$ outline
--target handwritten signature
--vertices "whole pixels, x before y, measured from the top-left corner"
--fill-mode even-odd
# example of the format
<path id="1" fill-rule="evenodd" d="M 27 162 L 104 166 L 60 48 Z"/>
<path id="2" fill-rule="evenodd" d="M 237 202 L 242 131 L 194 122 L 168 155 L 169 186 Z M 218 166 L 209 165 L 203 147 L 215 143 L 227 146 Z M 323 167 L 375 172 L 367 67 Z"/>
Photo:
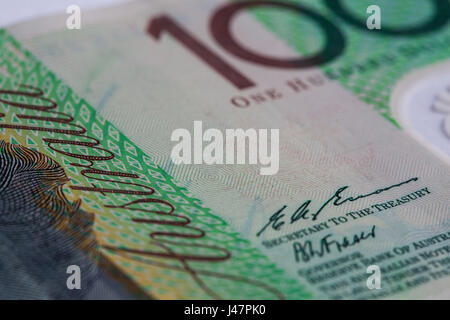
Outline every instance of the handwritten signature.
<path id="1" fill-rule="evenodd" d="M 325 255 L 330 253 L 332 248 L 334 248 L 339 252 L 347 248 L 358 244 L 362 241 L 367 240 L 370 238 L 376 238 L 375 231 L 376 226 L 373 224 L 369 232 L 363 231 L 359 233 L 353 235 L 349 237 L 345 236 L 338 241 L 331 238 L 334 234 L 329 234 L 322 238 L 319 242 L 319 248 L 315 249 L 311 240 L 308 240 L 303 243 L 297 242 L 294 243 L 293 246 L 295 257 L 296 262 L 302 261 L 307 262 L 311 259 L 315 257 L 322 257 Z"/>
<path id="2" fill-rule="evenodd" d="M 290 225 L 300 220 L 316 220 L 321 212 L 331 203 L 336 207 L 348 202 L 352 202 L 388 191 L 419 179 L 418 176 L 405 181 L 382 188 L 376 190 L 370 193 L 365 194 L 361 194 L 355 197 L 351 196 L 349 197 L 345 197 L 341 194 L 350 187 L 346 186 L 340 188 L 327 200 L 322 204 L 318 210 L 314 212 L 310 210 L 310 206 L 313 200 L 307 200 L 298 207 L 290 217 Z M 276 231 L 282 230 L 280 229 L 285 223 L 284 219 L 285 215 L 283 212 L 288 207 L 284 205 L 271 216 L 268 221 L 260 230 L 256 235 L 258 238 L 269 226 Z"/>

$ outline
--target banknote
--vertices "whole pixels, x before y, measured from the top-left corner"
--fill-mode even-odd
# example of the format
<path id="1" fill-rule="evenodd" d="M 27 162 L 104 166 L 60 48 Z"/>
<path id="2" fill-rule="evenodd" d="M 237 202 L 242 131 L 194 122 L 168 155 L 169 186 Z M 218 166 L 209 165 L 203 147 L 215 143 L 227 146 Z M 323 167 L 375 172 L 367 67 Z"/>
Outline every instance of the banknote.
<path id="1" fill-rule="evenodd" d="M 86 297 L 102 276 L 107 290 L 117 290 L 117 296 L 169 299 L 314 299 L 449 298 L 450 272 L 450 170 L 448 163 L 449 140 L 445 135 L 445 112 L 450 52 L 449 1 L 379 1 L 382 28 L 370 30 L 365 23 L 370 1 L 227 1 L 216 0 L 170 1 L 133 1 L 120 6 L 81 13 L 81 29 L 68 28 L 66 14 L 26 22 L 0 31 L 1 244 L 11 258 L 2 260 L 1 286 L 15 288 L 18 296 L 35 297 L 41 285 L 47 289 L 44 297 Z M 241 163 L 220 160 L 210 163 L 205 158 L 208 128 L 219 134 L 230 129 L 278 130 L 279 136 L 271 136 L 272 160 L 269 175 L 263 162 L 251 163 L 250 136 L 247 147 L 249 161 Z M 433 116 L 434 140 L 421 133 L 408 117 L 409 105 L 425 105 Z M 175 132 L 192 132 L 194 160 L 177 164 L 173 157 Z M 71 265 L 80 267 L 82 291 L 68 291 L 66 268 Z M 379 275 L 374 287 L 369 284 L 372 270 Z"/>

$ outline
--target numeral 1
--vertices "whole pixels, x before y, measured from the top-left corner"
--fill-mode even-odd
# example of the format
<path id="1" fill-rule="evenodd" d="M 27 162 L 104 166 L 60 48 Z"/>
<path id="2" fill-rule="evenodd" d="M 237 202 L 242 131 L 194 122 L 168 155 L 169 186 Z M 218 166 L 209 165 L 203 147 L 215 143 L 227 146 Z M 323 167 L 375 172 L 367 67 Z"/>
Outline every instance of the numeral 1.
<path id="1" fill-rule="evenodd" d="M 163 31 L 167 32 L 196 55 L 203 61 L 238 88 L 239 89 L 244 89 L 255 86 L 255 83 L 242 74 L 213 52 L 182 27 L 169 17 L 165 15 L 152 19 L 147 29 L 148 34 L 149 34 L 158 41 Z"/>

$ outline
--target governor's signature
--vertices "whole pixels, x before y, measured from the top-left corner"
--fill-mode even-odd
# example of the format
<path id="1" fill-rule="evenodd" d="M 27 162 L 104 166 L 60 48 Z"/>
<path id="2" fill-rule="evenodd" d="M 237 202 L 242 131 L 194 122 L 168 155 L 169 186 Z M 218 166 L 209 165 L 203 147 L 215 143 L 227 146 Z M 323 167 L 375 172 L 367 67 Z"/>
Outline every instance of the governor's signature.
<path id="1" fill-rule="evenodd" d="M 418 176 L 405 181 L 382 188 L 376 190 L 370 193 L 362 194 L 354 197 L 352 196 L 346 197 L 341 194 L 350 187 L 346 186 L 340 188 L 314 212 L 309 205 L 313 205 L 313 200 L 308 200 L 302 203 L 290 216 L 289 223 L 292 224 L 300 220 L 316 220 L 321 212 L 328 206 L 331 204 L 335 206 L 339 206 L 348 202 L 352 202 L 388 191 L 419 179 Z M 288 206 L 284 205 L 271 216 L 266 224 L 260 229 L 256 235 L 258 237 L 269 227 L 277 231 L 279 231 L 285 223 L 285 215 L 284 211 Z"/>
<path id="2" fill-rule="evenodd" d="M 362 231 L 358 233 L 354 234 L 350 236 L 345 236 L 338 240 L 333 239 L 333 234 L 329 234 L 324 237 L 320 240 L 318 245 L 313 245 L 313 241 L 308 240 L 303 243 L 295 242 L 293 246 L 296 262 L 302 261 L 307 262 L 311 259 L 315 257 L 322 257 L 330 253 L 333 248 L 338 252 L 340 252 L 347 248 L 354 246 L 365 240 L 376 237 L 375 231 L 376 227 L 374 224 L 370 229 L 370 231 Z"/>

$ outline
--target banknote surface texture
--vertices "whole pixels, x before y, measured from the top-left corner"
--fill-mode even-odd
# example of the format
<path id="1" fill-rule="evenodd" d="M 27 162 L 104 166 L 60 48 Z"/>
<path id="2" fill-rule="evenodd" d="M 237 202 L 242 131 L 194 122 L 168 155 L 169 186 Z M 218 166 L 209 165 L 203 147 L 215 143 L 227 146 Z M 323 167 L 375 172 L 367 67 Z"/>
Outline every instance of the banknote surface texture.
<path id="1" fill-rule="evenodd" d="M 18 159 L 39 172 L 32 210 L 43 213 L 50 226 L 45 231 L 68 242 L 69 259 L 111 270 L 129 290 L 145 297 L 165 298 L 288 299 L 327 298 L 413 298 L 448 297 L 450 237 L 450 168 L 403 131 L 391 108 L 391 94 L 398 82 L 412 70 L 450 58 L 449 1 L 425 1 L 409 6 L 393 2 L 383 16 L 386 26 L 378 31 L 361 30 L 367 2 L 323 1 L 204 1 L 189 2 L 169 1 L 139 1 L 119 7 L 86 13 L 82 30 L 65 30 L 64 16 L 46 18 L 0 31 L 0 123 L 2 160 L 10 169 Z M 258 165 L 238 165 L 172 164 L 170 133 L 179 128 L 190 128 L 200 119 L 207 128 L 275 128 L 280 130 L 280 171 L 272 176 L 260 176 Z M 22 177 L 2 171 L 2 208 L 12 208 Z M 381 267 L 382 289 L 368 289 L 366 268 L 372 265 Z M 2 225 L 14 216 L 5 214 Z M 6 230 L 2 235 L 12 241 Z"/>

